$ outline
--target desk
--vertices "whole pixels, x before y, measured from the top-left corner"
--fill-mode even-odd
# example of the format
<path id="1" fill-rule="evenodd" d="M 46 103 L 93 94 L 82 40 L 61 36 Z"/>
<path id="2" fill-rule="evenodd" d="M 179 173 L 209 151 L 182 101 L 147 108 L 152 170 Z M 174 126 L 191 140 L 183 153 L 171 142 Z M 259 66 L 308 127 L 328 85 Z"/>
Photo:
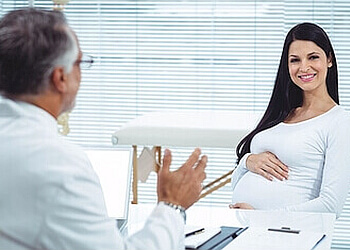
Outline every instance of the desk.
<path id="1" fill-rule="evenodd" d="M 302 230 L 307 230 L 325 233 L 327 236 L 314 250 L 321 250 L 330 249 L 335 219 L 335 214 L 320 213 L 273 211 L 251 210 L 235 210 L 224 207 L 211 207 L 194 205 L 187 210 L 187 225 L 198 225 L 210 227 L 229 226 L 244 227 L 248 226 L 261 227 L 267 227 L 279 228 L 282 226 L 288 226 L 292 228 L 296 228 Z M 128 231 L 132 233 L 140 229 L 148 215 L 149 215 L 154 207 L 154 205 L 131 205 L 130 209 L 128 227 Z"/>
<path id="2" fill-rule="evenodd" d="M 137 204 L 137 168 L 137 144 L 142 146 L 151 145 L 157 146 L 158 162 L 161 158 L 161 146 L 207 147 L 220 148 L 235 148 L 239 141 L 255 127 L 262 114 L 260 113 L 232 111 L 202 111 L 170 112 L 154 112 L 143 115 L 127 123 L 112 135 L 112 141 L 114 145 L 133 145 L 134 150 L 133 171 L 133 203 Z M 227 179 L 223 181 L 223 185 L 229 182 L 231 172 L 223 176 Z"/>

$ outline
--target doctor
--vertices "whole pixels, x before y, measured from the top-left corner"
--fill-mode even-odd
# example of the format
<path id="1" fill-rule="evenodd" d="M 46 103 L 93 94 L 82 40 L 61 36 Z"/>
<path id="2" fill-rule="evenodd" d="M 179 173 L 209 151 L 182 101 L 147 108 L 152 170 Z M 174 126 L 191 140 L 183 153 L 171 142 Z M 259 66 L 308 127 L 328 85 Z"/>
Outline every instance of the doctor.
<path id="1" fill-rule="evenodd" d="M 196 148 L 184 165 L 174 172 L 170 172 L 171 154 L 170 150 L 165 150 L 163 164 L 158 175 L 157 193 L 159 202 L 150 216 L 142 230 L 126 239 L 122 239 L 113 219 L 108 218 L 99 181 L 82 149 L 69 143 L 57 135 L 57 118 L 60 114 L 73 108 L 81 79 L 81 67 L 93 61 L 84 57 L 80 49 L 77 37 L 60 12 L 39 10 L 31 8 L 11 11 L 1 19 L 0 24 L 0 197 L 0 249 L 160 249 L 184 249 L 184 234 L 185 210 L 197 201 L 202 188 L 201 184 L 205 177 L 206 156 L 201 156 L 201 151 Z"/>

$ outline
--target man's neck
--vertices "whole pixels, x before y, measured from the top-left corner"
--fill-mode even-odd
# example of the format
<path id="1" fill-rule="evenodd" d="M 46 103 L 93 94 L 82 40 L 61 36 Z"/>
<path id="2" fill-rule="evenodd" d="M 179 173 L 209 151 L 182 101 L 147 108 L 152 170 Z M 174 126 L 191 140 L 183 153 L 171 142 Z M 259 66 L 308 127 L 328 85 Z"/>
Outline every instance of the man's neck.
<path id="1" fill-rule="evenodd" d="M 60 107 L 60 105 L 57 105 L 58 100 L 57 96 L 56 96 L 49 94 L 39 94 L 37 95 L 26 94 L 22 95 L 6 95 L 6 97 L 15 101 L 20 101 L 28 103 L 36 106 L 44 110 L 50 114 L 56 119 L 58 119 L 57 118 L 61 112 L 60 111 L 57 107 Z"/>

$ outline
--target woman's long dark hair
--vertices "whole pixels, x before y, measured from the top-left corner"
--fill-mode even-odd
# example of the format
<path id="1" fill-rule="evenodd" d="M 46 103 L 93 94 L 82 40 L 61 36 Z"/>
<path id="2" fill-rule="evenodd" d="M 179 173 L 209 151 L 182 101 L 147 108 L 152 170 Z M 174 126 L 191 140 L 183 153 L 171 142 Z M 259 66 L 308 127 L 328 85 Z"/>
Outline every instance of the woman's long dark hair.
<path id="1" fill-rule="evenodd" d="M 329 94 L 334 101 L 339 105 L 338 86 L 338 77 L 336 57 L 329 38 L 325 31 L 317 25 L 312 23 L 302 23 L 293 27 L 288 33 L 285 40 L 279 66 L 272 94 L 267 108 L 262 118 L 255 129 L 242 139 L 236 148 L 237 162 L 239 162 L 244 155 L 250 152 L 251 141 L 256 134 L 262 131 L 272 127 L 285 120 L 286 118 L 293 109 L 302 105 L 303 101 L 303 92 L 298 86 L 293 83 L 289 74 L 288 65 L 288 53 L 290 45 L 293 41 L 298 40 L 312 41 L 323 50 L 328 58 L 331 59 L 332 65 L 328 70 L 326 81 L 327 89 Z"/>

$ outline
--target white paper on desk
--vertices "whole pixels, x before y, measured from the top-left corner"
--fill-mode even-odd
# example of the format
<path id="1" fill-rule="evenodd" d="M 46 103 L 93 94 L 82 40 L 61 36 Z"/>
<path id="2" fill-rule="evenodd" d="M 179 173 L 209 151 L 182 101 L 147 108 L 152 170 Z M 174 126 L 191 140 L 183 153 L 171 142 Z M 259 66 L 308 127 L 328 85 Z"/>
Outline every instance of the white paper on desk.
<path id="1" fill-rule="evenodd" d="M 141 182 L 145 183 L 148 178 L 149 174 L 154 170 L 154 167 L 156 163 L 155 158 L 155 148 L 152 149 L 152 150 L 147 147 L 144 147 L 139 157 L 138 158 L 138 179 L 142 181 Z"/>
<path id="2" fill-rule="evenodd" d="M 189 234 L 190 233 L 195 232 L 199 230 L 204 229 L 204 227 L 202 226 L 195 225 L 191 225 L 185 224 L 184 231 L 185 235 Z"/>
<path id="3" fill-rule="evenodd" d="M 237 237 L 229 244 L 223 250 L 246 250 L 250 249 L 269 250 L 311 250 L 316 244 L 323 236 L 324 234 L 320 232 L 305 231 L 301 230 L 299 234 L 291 233 L 269 231 L 265 228 L 255 227 L 250 227 Z"/>
<path id="4" fill-rule="evenodd" d="M 204 231 L 205 232 L 186 237 L 185 240 L 185 247 L 188 248 L 196 248 L 201 245 L 208 241 L 208 240 L 212 238 L 216 235 L 221 232 L 221 228 L 219 227 L 208 227 L 207 229 L 206 227 Z"/>

